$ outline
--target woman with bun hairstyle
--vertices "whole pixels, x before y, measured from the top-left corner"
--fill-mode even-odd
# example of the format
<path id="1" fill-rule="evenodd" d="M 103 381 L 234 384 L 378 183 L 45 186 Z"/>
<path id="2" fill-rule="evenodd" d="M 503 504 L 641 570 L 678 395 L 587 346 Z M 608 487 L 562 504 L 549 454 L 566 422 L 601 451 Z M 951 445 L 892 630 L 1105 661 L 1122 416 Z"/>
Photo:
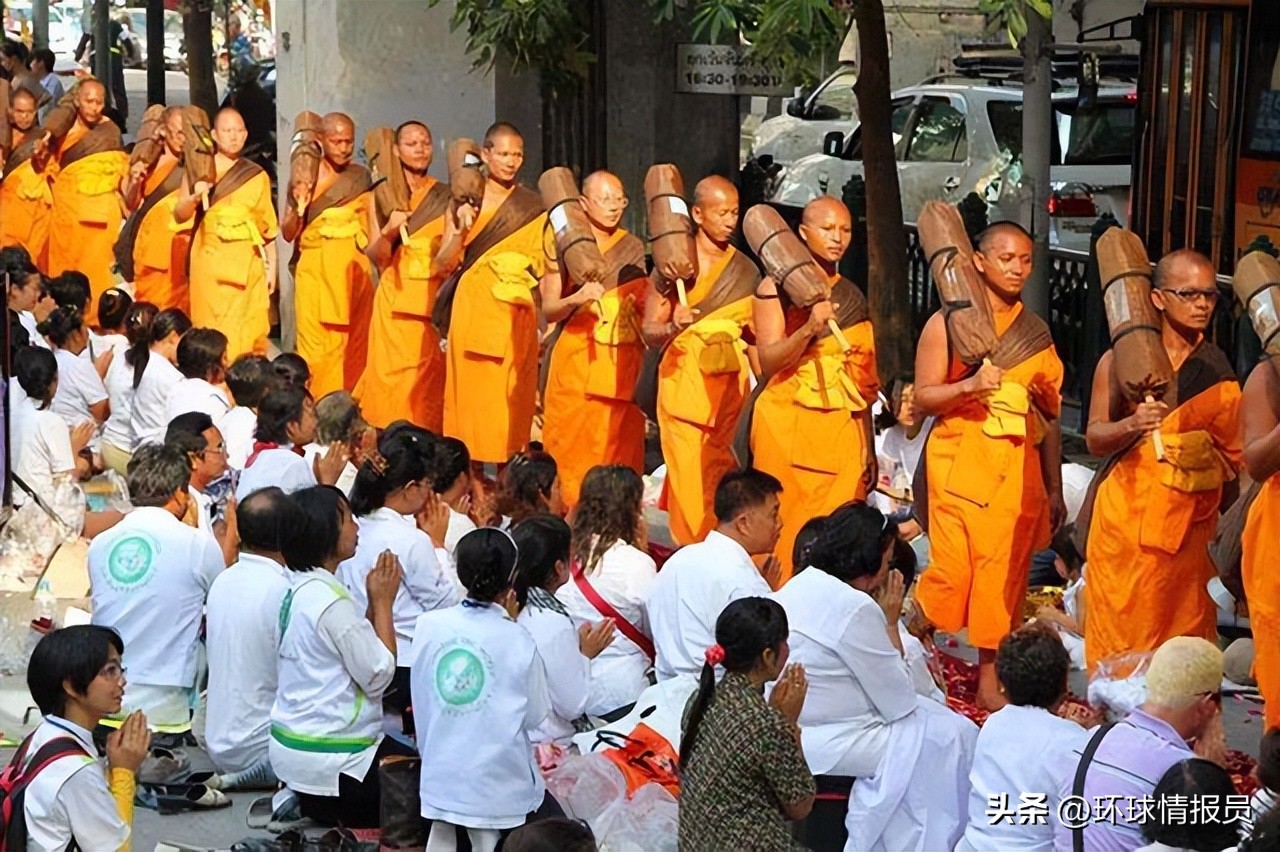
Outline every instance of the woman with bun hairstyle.
<path id="1" fill-rule="evenodd" d="M 412 665 L 412 695 L 418 746 L 422 759 L 420 789 L 421 817 L 433 821 L 427 847 L 434 850 L 456 849 L 456 827 L 466 828 L 474 851 L 493 852 L 503 831 L 520 826 L 544 801 L 545 787 L 534 757 L 531 735 L 547 716 L 550 706 L 544 663 L 530 634 L 514 620 L 519 608 L 516 586 L 518 550 L 510 535 L 500 529 L 481 528 L 464 535 L 456 550 L 458 573 L 468 595 L 459 605 L 420 615 L 414 634 L 415 659 Z"/>
<path id="2" fill-rule="evenodd" d="M 134 394 L 131 419 L 132 441 L 131 450 L 135 451 L 143 443 L 161 443 L 168 425 L 167 412 L 168 399 L 173 389 L 184 377 L 176 366 L 178 344 L 182 336 L 192 327 L 189 318 L 179 309 L 172 308 L 159 311 L 151 322 L 147 337 L 133 342 L 125 357 L 132 369 Z"/>
<path id="3" fill-rule="evenodd" d="M 106 388 L 92 361 L 78 357 L 88 348 L 89 332 L 80 313 L 73 308 L 57 308 L 36 327 L 50 344 L 58 364 L 58 388 L 50 409 L 57 414 L 72 428 L 87 421 L 101 425 L 107 418 L 110 408 Z"/>
<path id="4" fill-rule="evenodd" d="M 547 512 L 562 516 L 566 510 L 561 497 L 557 462 L 552 456 L 539 450 L 530 450 L 514 454 L 500 473 L 494 506 L 500 526 L 504 529 L 509 529 L 531 515 L 541 512 Z"/>
<path id="5" fill-rule="evenodd" d="M 395 598 L 393 609 L 399 667 L 383 702 L 392 713 L 403 713 L 409 702 L 409 663 L 413 658 L 413 633 L 418 617 L 428 611 L 452 606 L 459 601 L 454 586 L 437 559 L 436 548 L 443 545 L 449 510 L 432 489 L 429 462 L 434 435 L 415 427 L 382 438 L 374 457 L 364 461 L 358 469 L 351 495 L 351 507 L 359 529 L 359 542 L 354 556 L 340 565 L 337 577 L 349 591 L 358 609 L 366 608 L 365 588 L 367 575 L 373 570 L 382 554 L 389 551 L 399 556 L 403 572 L 401 587 Z"/>
<path id="6" fill-rule="evenodd" d="M 104 465 L 124 477 L 133 447 L 132 419 L 135 388 L 133 359 L 139 348 L 146 351 L 150 340 L 151 325 L 159 311 L 158 307 L 148 302 L 132 302 L 122 324 L 127 340 L 126 350 L 112 359 L 104 381 L 110 404 L 110 414 L 104 426 L 101 438 L 101 452 Z M 100 302 L 99 319 L 109 316 L 100 305 L 115 291 L 114 287 L 104 292 Z"/>
<path id="7" fill-rule="evenodd" d="M 119 287 L 113 287 L 106 290 L 99 296 L 97 311 L 97 325 L 89 329 L 89 344 L 85 356 L 95 361 L 109 351 L 113 353 L 107 367 L 116 360 L 120 360 L 129 346 L 128 331 L 126 321 L 134 302 L 129 293 Z"/>
<path id="8" fill-rule="evenodd" d="M 718 617 L 715 626 L 716 645 L 708 649 L 697 692 L 691 697 L 686 712 L 680 751 L 682 778 L 679 817 L 679 848 L 684 852 L 729 849 L 796 849 L 788 823 L 805 818 L 812 808 L 816 785 L 806 763 L 797 722 L 809 688 L 803 667 L 788 663 L 788 620 L 780 605 L 764 597 L 747 597 L 731 602 Z M 762 693 L 766 683 L 777 682 L 767 702 Z M 716 666 L 723 666 L 724 673 L 717 684 Z"/>

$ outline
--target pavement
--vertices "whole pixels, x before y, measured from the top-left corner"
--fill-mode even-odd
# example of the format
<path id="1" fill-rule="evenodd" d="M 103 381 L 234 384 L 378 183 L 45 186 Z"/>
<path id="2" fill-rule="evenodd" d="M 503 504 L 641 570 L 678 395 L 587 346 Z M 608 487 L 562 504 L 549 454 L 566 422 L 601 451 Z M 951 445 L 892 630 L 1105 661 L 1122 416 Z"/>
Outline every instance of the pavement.
<path id="1" fill-rule="evenodd" d="M 140 126 L 143 113 L 147 107 L 147 82 L 145 69 L 125 69 L 124 74 L 129 106 L 129 115 L 126 124 L 130 134 L 136 133 Z M 188 80 L 186 73 L 174 71 L 166 71 L 165 78 L 166 100 L 168 106 L 182 106 L 190 103 Z M 219 96 L 225 91 L 225 82 L 219 79 Z"/>

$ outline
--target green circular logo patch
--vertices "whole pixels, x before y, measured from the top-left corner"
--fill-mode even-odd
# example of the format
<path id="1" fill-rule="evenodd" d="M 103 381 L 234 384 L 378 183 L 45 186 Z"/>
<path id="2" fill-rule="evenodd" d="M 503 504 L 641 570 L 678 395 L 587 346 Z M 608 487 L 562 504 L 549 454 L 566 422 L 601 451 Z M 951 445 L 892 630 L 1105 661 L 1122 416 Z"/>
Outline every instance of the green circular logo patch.
<path id="1" fill-rule="evenodd" d="M 488 678 L 486 665 L 479 655 L 469 647 L 459 645 L 445 651 L 437 660 L 434 681 L 437 694 L 447 706 L 458 711 L 469 712 L 476 709 L 485 697 Z"/>
<path id="2" fill-rule="evenodd" d="M 131 535 L 117 541 L 108 553 L 107 564 L 108 578 L 110 583 L 119 590 L 129 590 L 145 584 L 152 576 L 158 546 L 150 537 L 139 535 Z"/>

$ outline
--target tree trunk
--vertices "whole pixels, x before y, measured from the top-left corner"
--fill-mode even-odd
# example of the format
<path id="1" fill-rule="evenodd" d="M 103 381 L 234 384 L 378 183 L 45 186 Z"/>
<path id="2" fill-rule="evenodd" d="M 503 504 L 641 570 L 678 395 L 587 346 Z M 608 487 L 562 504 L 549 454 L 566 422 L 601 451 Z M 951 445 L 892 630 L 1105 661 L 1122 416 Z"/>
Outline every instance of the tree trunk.
<path id="1" fill-rule="evenodd" d="M 869 307 L 874 330 L 879 375 L 885 384 L 913 369 L 915 341 L 911 322 L 908 277 L 907 243 L 891 125 L 892 114 L 887 33 L 882 0 L 861 0 L 855 10 L 860 52 L 860 64 L 855 88 L 861 125 L 861 141 L 866 190 L 868 283 Z"/>
<path id="2" fill-rule="evenodd" d="M 190 0 L 187 12 L 184 16 L 184 30 L 187 53 L 190 103 L 203 108 L 212 120 L 218 107 L 217 87 L 215 78 L 212 36 L 212 0 Z"/>
<path id="3" fill-rule="evenodd" d="M 1049 214 L 1051 143 L 1054 127 L 1051 60 L 1053 37 L 1050 23 L 1033 10 L 1027 9 L 1028 31 L 1021 44 L 1024 65 L 1023 108 L 1023 160 L 1025 189 L 1022 199 L 1021 220 L 1028 225 L 1034 239 L 1033 271 L 1024 288 L 1023 299 L 1026 306 L 1044 319 L 1049 320 L 1050 294 Z"/>
<path id="4" fill-rule="evenodd" d="M 147 105 L 166 103 L 165 71 L 164 4 L 163 0 L 147 0 L 146 31 L 147 57 Z"/>

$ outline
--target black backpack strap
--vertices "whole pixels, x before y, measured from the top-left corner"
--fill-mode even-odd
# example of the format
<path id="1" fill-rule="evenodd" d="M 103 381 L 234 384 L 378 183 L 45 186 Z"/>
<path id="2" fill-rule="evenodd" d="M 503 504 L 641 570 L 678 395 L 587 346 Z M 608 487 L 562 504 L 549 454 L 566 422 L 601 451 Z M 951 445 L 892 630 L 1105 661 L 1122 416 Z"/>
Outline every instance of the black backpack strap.
<path id="1" fill-rule="evenodd" d="M 1084 794 L 1085 783 L 1088 769 L 1104 737 L 1117 724 L 1113 722 L 1102 725 L 1089 740 L 1081 756 L 1073 781 L 1072 794 L 1073 798 L 1082 798 Z M 1084 852 L 1083 826 L 1072 827 L 1072 840 L 1073 852 Z"/>
<path id="2" fill-rule="evenodd" d="M 26 739 L 10 765 L 10 772 L 16 773 L 16 777 L 11 778 L 11 785 L 3 802 L 0 824 L 4 831 L 2 847 L 9 851 L 26 849 L 28 837 L 25 819 L 25 791 L 47 767 L 59 759 L 74 754 L 89 756 L 82 744 L 72 737 L 60 736 L 49 741 L 39 748 L 23 770 L 22 763 L 34 734 Z M 74 844 L 68 850 L 75 849 Z"/>

